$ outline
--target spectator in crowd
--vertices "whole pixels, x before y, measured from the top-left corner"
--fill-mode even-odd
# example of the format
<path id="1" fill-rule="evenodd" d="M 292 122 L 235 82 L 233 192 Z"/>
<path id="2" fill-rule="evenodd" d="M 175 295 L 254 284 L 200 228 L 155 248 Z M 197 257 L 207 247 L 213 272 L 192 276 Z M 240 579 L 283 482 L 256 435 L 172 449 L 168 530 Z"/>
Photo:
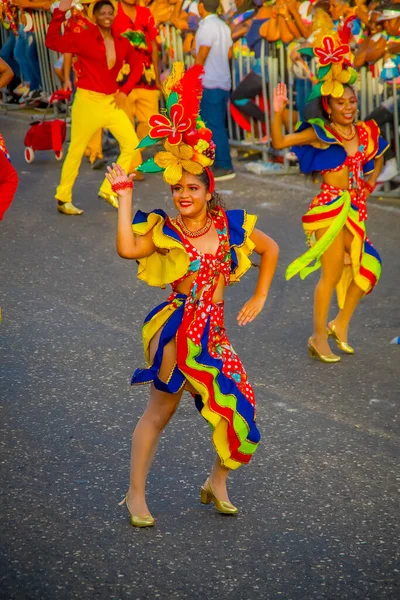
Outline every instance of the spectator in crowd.
<path id="1" fill-rule="evenodd" d="M 262 26 L 272 18 L 276 18 L 276 15 L 272 15 L 271 7 L 257 0 L 255 0 L 255 4 L 261 4 L 252 21 L 246 37 L 249 48 L 253 51 L 256 60 L 251 70 L 235 89 L 232 94 L 232 102 L 242 113 L 248 117 L 252 117 L 257 121 L 264 122 L 265 116 L 264 111 L 253 101 L 255 97 L 262 93 L 262 73 L 260 55 L 261 57 Z M 296 26 L 303 37 L 307 37 L 311 31 L 310 27 L 305 25 L 299 13 L 296 0 L 290 0 L 290 1 L 278 7 L 277 14 L 282 14 L 286 21 L 291 20 Z M 289 125 L 289 111 L 286 111 L 283 117 L 287 128 Z M 265 66 L 265 80 L 268 81 L 268 70 Z M 299 79 L 299 84 L 303 91 L 304 86 L 303 82 Z M 266 43 L 265 47 L 266 57 L 268 54 L 268 46 Z M 266 141 L 265 137 L 260 140 Z"/>
<path id="2" fill-rule="evenodd" d="M 376 32 L 365 40 L 359 47 L 355 57 L 355 66 L 359 68 L 364 65 L 372 65 L 381 59 L 390 59 L 391 63 L 400 77 L 400 4 L 392 4 L 383 9 L 382 12 L 369 21 L 377 26 L 382 23 L 384 28 L 382 32 Z M 388 123 L 394 126 L 394 99 L 392 95 L 388 97 L 365 118 L 374 120 L 384 132 L 383 126 Z M 393 151 L 390 147 L 386 154 L 386 160 L 385 165 L 378 179 L 378 183 L 383 183 L 391 180 L 398 175 L 398 168 L 396 158 Z M 399 112 L 400 110 L 400 93 L 397 97 L 397 106 Z M 399 135 L 395 130 L 394 135 Z M 372 29 L 371 33 L 377 30 Z"/>
<path id="3" fill-rule="evenodd" d="M 41 96 L 42 88 L 41 74 L 33 19 L 31 14 L 33 10 L 48 10 L 51 4 L 51 0 L 13 0 L 13 4 L 20 8 L 20 22 L 18 28 L 18 34 L 15 41 L 14 53 L 14 57 L 19 66 L 20 77 L 22 84 L 18 91 L 21 93 L 21 102 L 39 100 Z"/>
<path id="4" fill-rule="evenodd" d="M 231 86 L 231 76 L 229 63 L 232 45 L 231 33 L 228 25 L 221 20 L 216 13 L 219 6 L 219 0 L 201 0 L 198 6 L 201 19 L 196 36 L 196 63 L 204 66 L 205 74 L 203 78 L 203 93 L 200 110 L 205 123 L 212 131 L 214 141 L 216 145 L 216 154 L 214 170 L 215 180 L 226 180 L 235 178 L 230 152 L 226 119 Z"/>
<path id="5" fill-rule="evenodd" d="M 59 8 L 55 9 L 46 37 L 46 46 L 61 53 L 68 52 L 77 55 L 79 62 L 79 76 L 72 111 L 71 141 L 61 174 L 61 180 L 56 192 L 59 212 L 70 215 L 80 215 L 83 211 L 72 205 L 72 190 L 86 147 L 95 132 L 104 127 L 109 129 L 117 139 L 120 145 L 121 153 L 117 162 L 128 170 L 133 160 L 138 140 L 132 124 L 126 113 L 127 95 L 139 80 L 142 72 L 142 65 L 135 50 L 125 38 L 114 36 L 111 28 L 114 19 L 115 5 L 109 0 L 101 0 L 94 5 L 93 13 L 96 26 L 80 30 L 76 33 L 68 30 L 61 36 L 61 30 L 65 17 L 65 12 L 71 8 L 72 0 L 61 0 Z M 109 182 L 105 179 L 99 191 L 99 196 L 114 206 L 119 206 L 116 195 L 112 194 Z M 129 65 L 130 73 L 127 81 L 122 87 L 118 87 L 117 80 L 124 64 Z"/>
<path id="6" fill-rule="evenodd" d="M 250 50 L 254 52 L 255 60 L 251 70 L 237 86 L 232 93 L 231 99 L 233 103 L 246 117 L 255 119 L 256 121 L 263 122 L 265 117 L 264 112 L 253 100 L 262 93 L 262 70 L 260 58 L 261 56 L 262 38 L 260 32 L 260 26 L 269 19 L 270 13 L 269 8 L 262 5 L 255 14 L 252 20 L 246 35 L 246 41 Z M 268 81 L 268 70 L 265 66 L 265 80 Z M 265 44 L 265 49 L 268 54 L 268 46 Z"/>

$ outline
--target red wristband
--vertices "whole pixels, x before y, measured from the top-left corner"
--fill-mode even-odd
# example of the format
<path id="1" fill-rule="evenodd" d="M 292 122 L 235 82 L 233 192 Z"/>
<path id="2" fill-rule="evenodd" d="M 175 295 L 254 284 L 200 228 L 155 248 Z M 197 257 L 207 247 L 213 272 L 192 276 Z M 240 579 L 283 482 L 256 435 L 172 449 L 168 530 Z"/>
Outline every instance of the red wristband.
<path id="1" fill-rule="evenodd" d="M 128 181 L 114 183 L 112 186 L 112 190 L 115 192 L 118 192 L 124 190 L 128 190 L 128 189 L 132 190 L 134 186 L 132 180 L 128 180 Z"/>
<path id="2" fill-rule="evenodd" d="M 369 192 L 372 193 L 374 190 L 376 186 L 375 185 L 371 185 L 368 181 L 364 181 L 364 185 Z"/>

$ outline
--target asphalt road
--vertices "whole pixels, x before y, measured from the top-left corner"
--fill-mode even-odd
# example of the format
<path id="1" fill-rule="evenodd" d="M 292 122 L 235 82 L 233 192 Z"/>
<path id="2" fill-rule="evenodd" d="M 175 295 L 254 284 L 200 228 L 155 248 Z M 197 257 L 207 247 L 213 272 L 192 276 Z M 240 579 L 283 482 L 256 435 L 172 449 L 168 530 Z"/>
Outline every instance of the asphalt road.
<path id="1" fill-rule="evenodd" d="M 383 257 L 384 265 L 380 286 L 364 300 L 355 316 L 350 338 L 357 352 L 337 365 L 324 365 L 308 358 L 306 345 L 311 329 L 311 306 L 316 273 L 305 281 L 284 281 L 285 266 L 305 248 L 300 219 L 313 192 L 301 176 L 263 179 L 247 174 L 220 185 L 230 207 L 245 207 L 259 215 L 259 227 L 274 237 L 281 246 L 281 259 L 266 308 L 256 322 L 240 330 L 234 319 L 255 285 L 256 269 L 251 270 L 240 285 L 227 290 L 227 328 L 255 386 L 262 443 L 251 464 L 236 471 L 230 479 L 231 499 L 241 508 L 238 518 L 224 517 L 199 503 L 199 489 L 213 460 L 208 428 L 187 396 L 164 434 L 148 483 L 149 505 L 157 521 L 155 529 L 138 530 L 129 526 L 127 510 L 117 506 L 127 488 L 131 431 L 147 402 L 148 388 L 129 389 L 132 369 L 144 363 L 139 329 L 146 314 L 166 293 L 137 281 L 135 263 L 118 258 L 115 249 L 116 211 L 95 196 L 102 175 L 84 164 L 75 189 L 75 203 L 85 210 L 83 217 L 67 217 L 56 213 L 53 195 L 61 167 L 49 153 L 41 153 L 31 165 L 23 163 L 23 138 L 27 124 L 1 117 L 1 127 L 21 179 L 16 199 L 0 225 L 0 301 L 4 316 L 0 329 L 1 463 L 0 506 L 0 598 L 10 600 L 129 599 L 314 600 L 397 600 L 400 596 L 399 529 L 399 426 L 398 421 L 400 346 L 389 344 L 400 332 L 399 303 L 399 239 L 400 210 L 392 206 L 369 206 L 368 235 Z M 135 201 L 140 209 L 171 208 L 168 190 L 157 175 L 136 186 Z"/>

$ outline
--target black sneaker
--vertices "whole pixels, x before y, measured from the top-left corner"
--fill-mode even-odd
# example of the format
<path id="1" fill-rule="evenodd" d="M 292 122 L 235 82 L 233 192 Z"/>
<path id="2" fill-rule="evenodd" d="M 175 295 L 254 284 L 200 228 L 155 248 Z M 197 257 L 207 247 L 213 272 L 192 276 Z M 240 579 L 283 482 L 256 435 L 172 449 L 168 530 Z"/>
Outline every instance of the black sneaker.
<path id="1" fill-rule="evenodd" d="M 231 169 L 215 168 L 213 169 L 214 179 L 217 181 L 222 181 L 234 179 L 236 177 L 236 173 Z"/>

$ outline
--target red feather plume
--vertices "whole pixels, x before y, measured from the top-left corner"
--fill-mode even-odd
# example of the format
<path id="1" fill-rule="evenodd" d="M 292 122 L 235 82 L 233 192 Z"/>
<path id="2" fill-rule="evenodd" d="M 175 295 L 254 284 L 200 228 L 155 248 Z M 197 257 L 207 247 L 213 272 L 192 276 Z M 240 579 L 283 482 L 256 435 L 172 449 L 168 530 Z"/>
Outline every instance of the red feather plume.
<path id="1" fill-rule="evenodd" d="M 353 23 L 356 19 L 355 15 L 350 15 L 352 16 L 347 17 L 341 26 L 339 27 L 338 32 L 339 38 L 342 44 L 349 44 L 350 41 L 352 36 L 352 31 Z"/>
<path id="2" fill-rule="evenodd" d="M 172 88 L 173 91 L 177 92 L 184 110 L 184 117 L 191 119 L 194 124 L 199 113 L 201 97 L 203 89 L 202 82 L 202 77 L 204 73 L 203 65 L 194 65 L 187 70 L 179 82 L 176 83 Z"/>

